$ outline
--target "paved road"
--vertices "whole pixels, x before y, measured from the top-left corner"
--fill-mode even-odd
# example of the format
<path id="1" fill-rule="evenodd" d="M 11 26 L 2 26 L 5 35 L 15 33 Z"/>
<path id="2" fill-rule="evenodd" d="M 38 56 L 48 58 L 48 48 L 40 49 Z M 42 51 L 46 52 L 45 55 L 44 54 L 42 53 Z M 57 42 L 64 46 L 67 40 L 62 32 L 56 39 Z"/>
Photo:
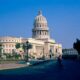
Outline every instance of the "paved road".
<path id="1" fill-rule="evenodd" d="M 19 80 L 17 79 L 22 80 L 80 80 L 80 62 L 67 60 L 63 60 L 62 64 L 64 65 L 60 65 L 55 61 L 50 61 L 46 63 L 42 63 L 37 65 L 28 67 L 26 68 L 27 67 L 19 69 L 8 70 L 0 71 L 0 80 Z"/>

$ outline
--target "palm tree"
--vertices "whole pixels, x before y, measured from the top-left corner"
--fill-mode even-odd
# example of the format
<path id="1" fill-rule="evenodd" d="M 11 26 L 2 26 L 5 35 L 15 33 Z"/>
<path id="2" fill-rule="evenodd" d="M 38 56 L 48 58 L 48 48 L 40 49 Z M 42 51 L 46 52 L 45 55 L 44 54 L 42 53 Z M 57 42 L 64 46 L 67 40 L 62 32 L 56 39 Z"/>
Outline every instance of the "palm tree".
<path id="1" fill-rule="evenodd" d="M 28 41 L 25 43 L 17 43 L 16 45 L 16 49 L 20 48 L 21 46 L 25 53 L 26 53 L 27 50 L 27 54 L 26 58 L 27 56 L 26 61 L 28 61 L 28 50 L 32 48 L 32 46 Z"/>

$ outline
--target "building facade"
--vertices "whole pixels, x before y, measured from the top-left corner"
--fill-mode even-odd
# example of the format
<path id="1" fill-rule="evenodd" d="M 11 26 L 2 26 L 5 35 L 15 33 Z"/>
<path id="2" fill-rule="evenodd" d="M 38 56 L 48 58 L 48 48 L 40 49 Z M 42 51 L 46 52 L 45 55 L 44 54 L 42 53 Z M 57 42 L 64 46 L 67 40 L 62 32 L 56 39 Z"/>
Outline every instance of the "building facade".
<path id="1" fill-rule="evenodd" d="M 21 38 L 7 37 L 1 37 L 0 39 L 0 43 L 2 43 L 3 48 L 2 52 L 5 53 L 12 53 L 13 50 L 16 51 L 15 45 L 17 44 L 15 43 L 25 43 L 27 41 L 32 44 L 32 47 L 29 51 L 29 55 L 33 56 L 35 59 L 40 58 L 42 58 L 44 56 L 46 58 L 51 58 L 55 57 L 55 58 L 59 56 L 60 55 L 62 55 L 62 45 L 57 43 L 56 42 L 55 40 L 50 38 L 50 36 L 48 24 L 46 18 L 43 16 L 41 11 L 39 11 L 37 16 L 35 18 L 33 27 L 32 32 L 32 38 Z"/>
<path id="2" fill-rule="evenodd" d="M 0 37 L 0 42 L 2 45 L 2 53 L 12 53 L 14 49 L 15 51 L 16 49 L 15 47 L 16 43 L 22 43 L 22 39 L 21 38 L 13 37 L 5 36 L 7 37 Z"/>
<path id="3" fill-rule="evenodd" d="M 67 49 L 63 49 L 62 51 L 64 56 L 65 55 L 78 55 L 78 54 L 77 50 L 73 49 L 74 48 L 71 48 Z"/>

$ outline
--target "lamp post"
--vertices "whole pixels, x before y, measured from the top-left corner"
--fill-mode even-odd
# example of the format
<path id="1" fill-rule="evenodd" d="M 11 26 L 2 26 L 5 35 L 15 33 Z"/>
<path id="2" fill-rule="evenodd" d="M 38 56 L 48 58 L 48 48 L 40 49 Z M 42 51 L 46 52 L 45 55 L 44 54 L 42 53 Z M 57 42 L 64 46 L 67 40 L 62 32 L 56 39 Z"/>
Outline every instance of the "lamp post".
<path id="1" fill-rule="evenodd" d="M 43 59 L 45 59 L 44 50 L 44 46 L 43 49 Z"/>
<path id="2" fill-rule="evenodd" d="M 0 58 L 2 55 L 2 44 L 0 44 Z"/>
<path id="3" fill-rule="evenodd" d="M 29 42 L 27 40 L 26 44 L 27 54 L 27 62 L 28 60 L 28 54 L 29 46 Z"/>
<path id="4" fill-rule="evenodd" d="M 26 61 L 28 62 L 28 55 L 29 49 L 33 48 L 32 47 L 32 46 L 29 42 L 28 40 L 25 45 L 25 49 L 27 50 L 27 57 Z"/>

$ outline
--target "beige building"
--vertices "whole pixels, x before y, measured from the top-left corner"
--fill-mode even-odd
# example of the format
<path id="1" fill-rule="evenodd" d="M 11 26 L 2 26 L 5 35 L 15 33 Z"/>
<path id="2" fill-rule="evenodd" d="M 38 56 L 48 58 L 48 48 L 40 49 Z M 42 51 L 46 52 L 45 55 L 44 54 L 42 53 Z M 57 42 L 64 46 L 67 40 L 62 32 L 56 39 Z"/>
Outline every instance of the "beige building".
<path id="1" fill-rule="evenodd" d="M 42 58 L 44 56 L 46 58 L 54 57 L 58 57 L 58 55 L 62 55 L 62 45 L 61 44 L 57 44 L 54 39 L 51 39 L 50 36 L 48 24 L 46 18 L 43 16 L 41 11 L 39 11 L 37 16 L 35 18 L 33 27 L 32 32 L 32 38 L 26 38 L 28 39 L 23 38 L 9 37 L 1 37 L 0 39 L 0 43 L 2 43 L 3 47 L 3 48 L 2 52 L 5 53 L 12 53 L 13 50 L 16 51 L 15 45 L 17 44 L 15 43 L 24 43 L 28 40 L 32 45 L 32 49 L 29 50 L 29 55 L 30 55 L 36 58 Z"/>
<path id="2" fill-rule="evenodd" d="M 15 47 L 16 43 L 21 43 L 22 42 L 21 38 L 11 37 L 7 36 L 5 37 L 0 37 L 0 42 L 2 45 L 2 53 L 12 53 L 13 50 L 17 50 L 16 49 Z"/>

